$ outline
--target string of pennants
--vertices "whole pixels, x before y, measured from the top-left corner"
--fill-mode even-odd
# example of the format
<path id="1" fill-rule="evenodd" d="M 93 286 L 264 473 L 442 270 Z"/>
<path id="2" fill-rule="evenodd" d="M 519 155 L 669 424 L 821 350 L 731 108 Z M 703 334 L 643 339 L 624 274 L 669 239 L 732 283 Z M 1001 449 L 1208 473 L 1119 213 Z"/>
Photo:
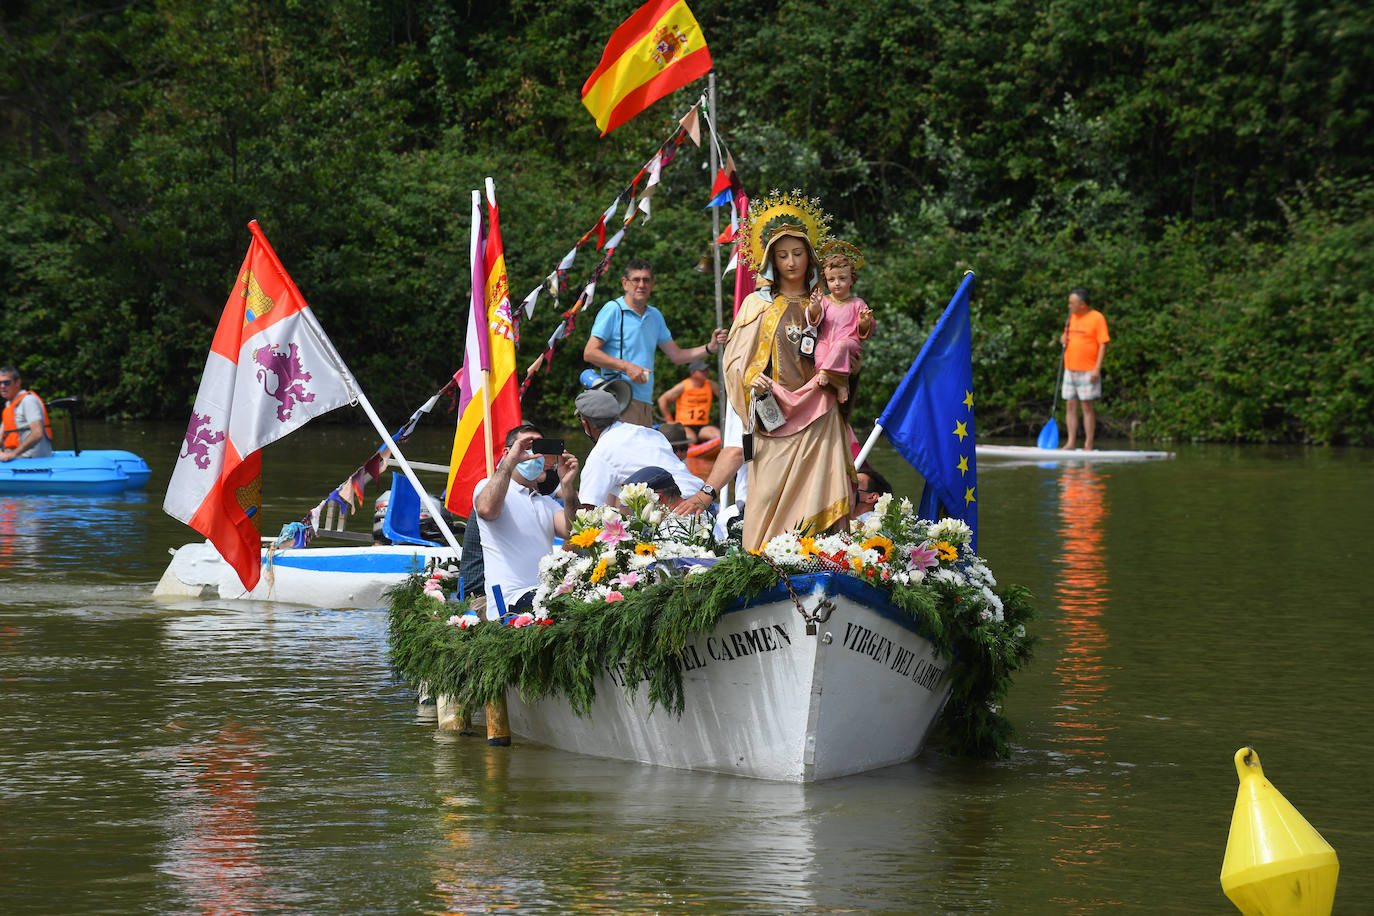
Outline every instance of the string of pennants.
<path id="1" fill-rule="evenodd" d="M 351 515 L 362 505 L 367 484 L 379 480 L 389 465 L 390 445 L 383 445 L 364 463 L 299 521 L 290 523 L 283 527 L 273 546 L 273 550 L 280 546 L 299 548 L 305 547 L 319 534 L 321 521 L 332 505 L 340 515 Z M 391 437 L 398 445 L 406 441 L 413 432 L 420 419 L 432 411 L 443 398 L 449 398 L 448 411 L 455 410 L 460 377 L 456 373 L 444 386 L 416 410 L 401 428 Z"/>
<path id="2" fill-rule="evenodd" d="M 572 305 L 561 313 L 559 323 L 547 341 L 544 349 L 527 369 L 519 390 L 522 399 L 538 370 L 547 367 L 560 343 L 574 332 L 579 313 L 594 297 L 597 282 L 608 270 L 616 249 L 620 245 L 636 214 L 642 212 L 646 223 L 651 213 L 651 201 L 659 183 L 663 169 L 673 161 L 680 146 L 688 140 L 700 147 L 700 109 L 703 103 L 702 98 L 679 121 L 677 127 L 601 215 L 595 224 L 584 234 L 547 277 L 527 295 L 518 314 L 531 318 L 539 295 L 547 290 L 553 297 L 557 308 L 559 292 L 568 290 L 567 277 L 580 248 L 595 240 L 595 251 L 605 251 Z M 620 226 L 608 240 L 605 233 L 623 203 L 625 207 Z"/>
<path id="3" fill-rule="evenodd" d="M 678 121 L 678 126 L 580 239 L 545 279 L 527 295 L 514 316 L 515 341 L 518 346 L 520 323 L 532 316 L 540 295 L 547 290 L 557 307 L 560 292 L 568 290 L 567 278 L 580 248 L 595 240 L 595 251 L 605 251 L 572 306 L 561 313 L 559 322 L 540 355 L 527 370 L 518 392 L 522 397 L 540 368 L 547 366 L 559 344 L 573 333 L 580 311 L 593 299 L 597 282 L 609 268 L 612 259 L 637 213 L 642 213 L 646 223 L 651 215 L 651 202 L 664 170 L 674 159 L 680 146 L 689 140 L 700 147 L 702 98 Z M 390 447 L 384 445 L 299 521 L 285 525 L 272 547 L 305 548 L 320 532 L 321 522 L 332 505 L 340 515 L 352 515 L 363 502 L 366 485 L 379 480 L 389 465 Z M 730 222 L 715 241 L 720 244 L 730 244 L 737 241 L 742 209 L 748 206 L 731 156 L 722 150 L 726 164 L 716 175 L 706 207 L 730 205 Z M 429 413 L 445 396 L 450 400 L 448 411 L 456 409 L 460 373 L 456 373 L 444 386 L 418 409 L 392 438 L 398 445 L 408 439 L 421 418 Z M 623 202 L 626 206 L 619 228 L 607 239 L 607 229 Z M 706 116 L 711 142 L 721 145 L 709 112 Z M 738 245 L 732 245 L 732 256 L 724 272 L 737 268 Z"/>

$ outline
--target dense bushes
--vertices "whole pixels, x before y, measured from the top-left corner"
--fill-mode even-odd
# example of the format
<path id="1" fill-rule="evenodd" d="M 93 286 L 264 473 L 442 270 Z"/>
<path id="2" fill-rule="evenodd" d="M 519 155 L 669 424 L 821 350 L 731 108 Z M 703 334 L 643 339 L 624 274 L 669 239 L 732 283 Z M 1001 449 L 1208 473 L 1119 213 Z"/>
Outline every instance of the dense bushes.
<path id="1" fill-rule="evenodd" d="M 724 136 L 751 192 L 800 186 L 819 196 L 872 261 L 858 289 L 881 312 L 854 415 L 860 427 L 878 410 L 966 268 L 978 272 L 974 311 L 980 430 L 1025 435 L 1043 422 L 1050 403 L 1068 286 L 1086 285 L 1113 326 L 1103 418 L 1109 436 L 1369 443 L 1374 437 L 1370 372 L 1359 358 L 1369 337 L 1369 99 L 1374 89 L 1374 14 L 1359 5 L 1319 9 L 1289 1 L 1193 8 L 1001 1 L 959 8 L 908 2 L 738 4 L 693 0 L 718 68 Z M 299 4 L 153 0 L 120 6 L 17 4 L 0 15 L 4 59 L 0 97 L 0 295 L 4 295 L 6 353 L 44 393 L 84 393 L 97 414 L 184 417 L 214 325 L 256 217 L 375 403 L 397 421 L 456 369 L 466 298 L 468 192 L 490 174 L 498 183 L 513 294 L 522 298 L 595 220 L 702 88 L 694 85 L 601 140 L 577 96 L 611 29 L 637 5 L 635 0 L 445 4 L 428 0 Z M 661 278 L 656 298 L 683 344 L 704 341 L 715 311 L 709 279 L 690 269 L 710 243 L 705 152 L 687 149 L 667 173 L 651 222 L 635 229 L 618 257 L 650 256 Z M 526 410 L 554 422 L 567 418 L 590 314 L 563 359 L 531 388 Z M 519 364 L 531 362 L 555 321 L 547 305 L 526 328 Z M 571 281 L 583 283 L 595 260 L 584 251 Z M 598 289 L 597 304 L 619 291 L 614 272 Z M 660 364 L 660 388 L 681 373 Z"/>

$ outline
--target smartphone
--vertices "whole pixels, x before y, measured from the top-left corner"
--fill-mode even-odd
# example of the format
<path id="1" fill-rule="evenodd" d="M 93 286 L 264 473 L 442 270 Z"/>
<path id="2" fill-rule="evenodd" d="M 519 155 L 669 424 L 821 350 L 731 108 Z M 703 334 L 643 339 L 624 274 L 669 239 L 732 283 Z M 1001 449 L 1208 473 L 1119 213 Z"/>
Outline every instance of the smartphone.
<path id="1" fill-rule="evenodd" d="M 529 448 L 533 454 L 559 456 L 564 452 L 565 446 L 564 440 L 560 438 L 536 438 L 531 441 Z"/>

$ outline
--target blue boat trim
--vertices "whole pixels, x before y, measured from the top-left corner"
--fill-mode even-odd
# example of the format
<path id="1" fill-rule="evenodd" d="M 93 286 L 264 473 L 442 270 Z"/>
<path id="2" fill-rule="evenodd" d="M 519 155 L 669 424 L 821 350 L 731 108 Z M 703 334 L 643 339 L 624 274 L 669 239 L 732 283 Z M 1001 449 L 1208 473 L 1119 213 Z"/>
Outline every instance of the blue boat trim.
<path id="1" fill-rule="evenodd" d="M 924 639 L 931 640 L 931 634 L 917 621 L 912 619 L 903 609 L 892 603 L 885 592 L 848 574 L 826 571 L 827 572 L 804 573 L 788 576 L 794 591 L 801 597 L 813 592 L 818 583 L 823 583 L 827 595 L 843 595 L 871 609 L 876 613 Z M 786 586 L 780 582 L 749 600 L 740 599 L 723 613 L 734 613 L 765 603 L 791 599 Z"/>
<path id="2" fill-rule="evenodd" d="M 312 571 L 363 574 L 395 574 L 400 575 L 422 571 L 427 560 L 421 553 L 403 554 L 392 552 L 366 552 L 360 551 L 353 554 L 322 554 L 318 551 L 308 551 L 291 554 L 278 554 L 273 556 L 271 565 Z M 267 566 L 267 559 L 263 558 L 263 565 Z"/>

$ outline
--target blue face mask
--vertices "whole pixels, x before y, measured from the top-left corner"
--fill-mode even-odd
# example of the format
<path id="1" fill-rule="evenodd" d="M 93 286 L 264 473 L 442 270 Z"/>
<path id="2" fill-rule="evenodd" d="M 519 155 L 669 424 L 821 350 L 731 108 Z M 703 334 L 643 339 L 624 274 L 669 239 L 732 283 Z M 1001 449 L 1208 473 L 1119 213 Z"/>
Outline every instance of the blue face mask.
<path id="1" fill-rule="evenodd" d="M 541 457 L 534 457 L 518 464 L 516 470 L 527 480 L 533 482 L 537 480 L 544 470 L 544 459 Z"/>

